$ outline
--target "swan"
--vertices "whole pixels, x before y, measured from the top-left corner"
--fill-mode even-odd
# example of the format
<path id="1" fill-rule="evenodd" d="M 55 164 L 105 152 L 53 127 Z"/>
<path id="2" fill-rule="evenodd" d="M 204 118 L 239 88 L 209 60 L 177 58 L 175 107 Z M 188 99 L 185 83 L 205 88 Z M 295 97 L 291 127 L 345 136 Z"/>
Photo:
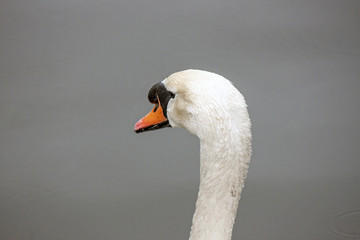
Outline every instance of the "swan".
<path id="1" fill-rule="evenodd" d="M 200 184 L 189 240 L 227 240 L 231 239 L 233 227 L 239 201 L 247 173 L 251 155 L 251 124 L 244 98 L 231 82 L 220 75 L 206 71 L 190 69 L 174 73 L 162 81 L 151 87 L 148 94 L 148 100 L 156 106 L 149 113 L 135 124 L 134 131 L 138 133 L 168 127 L 183 127 L 200 139 Z"/>

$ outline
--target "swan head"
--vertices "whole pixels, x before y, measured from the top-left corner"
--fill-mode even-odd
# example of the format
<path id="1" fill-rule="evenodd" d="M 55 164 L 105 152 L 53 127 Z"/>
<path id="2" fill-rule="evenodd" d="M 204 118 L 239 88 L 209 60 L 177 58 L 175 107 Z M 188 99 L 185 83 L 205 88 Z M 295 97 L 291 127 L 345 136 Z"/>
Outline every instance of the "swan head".
<path id="1" fill-rule="evenodd" d="M 248 118 L 247 114 L 246 105 L 243 97 L 235 87 L 225 78 L 217 74 L 200 70 L 191 70 L 181 71 L 173 74 L 164 80 L 156 84 L 149 90 L 148 97 L 149 101 L 155 105 L 148 115 L 139 120 L 135 125 L 134 129 L 136 133 L 158 129 L 166 127 L 183 127 L 193 134 L 197 135 L 200 139 L 209 137 L 222 129 L 233 131 L 232 127 L 236 129 L 237 121 L 244 123 L 243 119 L 237 117 Z"/>

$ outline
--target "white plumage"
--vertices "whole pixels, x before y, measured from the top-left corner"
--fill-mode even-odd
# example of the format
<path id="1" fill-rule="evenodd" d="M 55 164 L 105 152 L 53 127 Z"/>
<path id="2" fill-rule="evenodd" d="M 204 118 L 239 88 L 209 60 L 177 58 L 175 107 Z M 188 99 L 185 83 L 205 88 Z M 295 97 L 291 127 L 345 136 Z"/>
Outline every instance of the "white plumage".
<path id="1" fill-rule="evenodd" d="M 199 70 L 185 70 L 171 75 L 162 82 L 166 89 L 176 95 L 169 100 L 166 111 L 168 121 L 172 127 L 183 127 L 200 138 L 200 183 L 198 197 L 190 234 L 190 240 L 230 240 L 239 200 L 246 176 L 251 154 L 251 140 L 250 121 L 245 100 L 238 90 L 225 78 L 217 74 Z"/>

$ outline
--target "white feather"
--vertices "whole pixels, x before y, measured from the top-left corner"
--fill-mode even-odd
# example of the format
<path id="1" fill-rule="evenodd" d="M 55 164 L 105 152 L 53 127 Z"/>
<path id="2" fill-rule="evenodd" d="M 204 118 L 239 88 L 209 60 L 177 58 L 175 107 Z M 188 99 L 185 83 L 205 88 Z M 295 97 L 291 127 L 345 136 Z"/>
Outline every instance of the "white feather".
<path id="1" fill-rule="evenodd" d="M 183 127 L 200 138 L 200 186 L 189 240 L 227 240 L 231 239 L 233 226 L 241 193 L 247 173 L 251 152 L 251 125 L 244 98 L 238 90 L 225 78 L 217 74 L 199 70 L 185 70 L 171 75 L 163 81 L 166 88 L 176 94 L 174 99 L 169 100 L 167 111 L 168 119 L 172 127 Z"/>

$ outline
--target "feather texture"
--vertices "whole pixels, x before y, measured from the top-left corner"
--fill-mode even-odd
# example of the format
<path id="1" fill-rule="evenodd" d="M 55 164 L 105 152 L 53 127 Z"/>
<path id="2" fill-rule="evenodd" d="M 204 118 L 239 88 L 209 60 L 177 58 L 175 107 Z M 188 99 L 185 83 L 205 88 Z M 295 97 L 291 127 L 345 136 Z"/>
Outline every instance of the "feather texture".
<path id="1" fill-rule="evenodd" d="M 251 124 L 244 98 L 231 82 L 217 74 L 199 70 L 190 69 L 172 74 L 163 83 L 167 89 L 175 94 L 175 98 L 169 100 L 167 111 L 168 119 L 172 127 L 183 127 L 200 138 L 200 186 L 189 240 L 227 240 L 231 239 L 233 226 L 242 190 L 247 173 L 251 154 Z"/>

